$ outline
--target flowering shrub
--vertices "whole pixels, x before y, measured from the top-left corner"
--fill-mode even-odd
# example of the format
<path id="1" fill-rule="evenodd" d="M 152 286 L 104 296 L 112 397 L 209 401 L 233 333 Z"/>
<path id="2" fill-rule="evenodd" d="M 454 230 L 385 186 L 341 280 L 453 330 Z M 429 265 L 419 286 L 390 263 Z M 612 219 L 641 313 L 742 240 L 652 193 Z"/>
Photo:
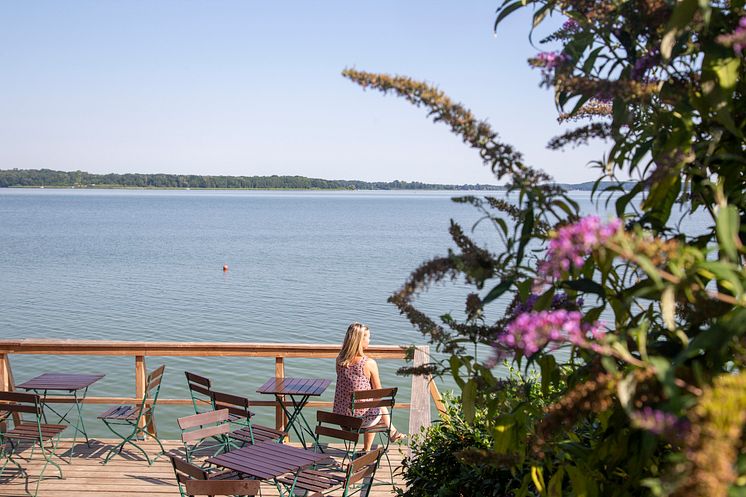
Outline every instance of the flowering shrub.
<path id="1" fill-rule="evenodd" d="M 553 89 L 561 123 L 586 122 L 549 141 L 548 148 L 557 149 L 601 138 L 609 141 L 593 196 L 615 210 L 616 219 L 580 218 L 578 205 L 543 172 L 525 163 L 522 154 L 501 140 L 489 125 L 439 90 L 408 78 L 346 70 L 343 74 L 364 87 L 400 95 L 461 136 L 506 185 L 508 198 L 461 197 L 453 200 L 474 205 L 495 228 L 501 250 L 495 254 L 477 244 L 453 221 L 450 230 L 456 248 L 419 266 L 390 301 L 447 359 L 410 372 L 452 374 L 460 389 L 463 417 L 469 423 L 485 412 L 493 447 L 479 451 L 478 461 L 510 475 L 498 483 L 506 496 L 722 496 L 746 494 L 746 291 L 746 103 L 744 3 L 642 0 L 506 0 L 498 10 L 496 26 L 520 8 L 533 8 L 533 30 L 552 14 L 565 16 L 567 22 L 541 41 L 550 47 L 528 62 L 541 70 L 541 83 Z M 458 277 L 472 285 L 461 320 L 448 313 L 433 319 L 416 307 L 417 295 L 435 283 Z M 540 370 L 546 405 L 530 401 L 505 411 L 506 388 L 493 367 L 504 357 L 518 367 Z M 692 214 L 706 220 L 704 231 L 693 233 L 686 224 Z M 475 343 L 495 350 L 490 358 L 477 357 Z M 507 309 L 497 304 L 510 295 Z M 619 176 L 635 178 L 630 184 L 619 180 Z M 463 449 L 463 458 L 476 451 Z"/>

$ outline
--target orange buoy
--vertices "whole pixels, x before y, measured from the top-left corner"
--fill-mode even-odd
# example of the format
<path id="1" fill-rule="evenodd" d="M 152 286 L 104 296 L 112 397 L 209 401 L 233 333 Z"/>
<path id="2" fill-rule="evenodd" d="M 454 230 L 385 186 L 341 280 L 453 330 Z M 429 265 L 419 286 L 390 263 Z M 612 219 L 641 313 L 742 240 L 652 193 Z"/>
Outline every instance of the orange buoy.
<path id="1" fill-rule="evenodd" d="M 223 272 L 227 272 L 229 268 L 227 264 L 224 264 L 223 267 Z"/>

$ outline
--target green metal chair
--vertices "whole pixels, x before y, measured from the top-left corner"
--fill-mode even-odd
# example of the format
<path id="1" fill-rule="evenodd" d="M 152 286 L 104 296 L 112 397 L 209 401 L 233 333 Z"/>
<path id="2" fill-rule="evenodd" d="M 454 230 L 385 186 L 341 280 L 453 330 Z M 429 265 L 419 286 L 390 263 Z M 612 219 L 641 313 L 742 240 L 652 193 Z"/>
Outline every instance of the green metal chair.
<path id="1" fill-rule="evenodd" d="M 18 415 L 18 419 L 13 421 L 13 428 L 8 430 L 3 420 L 4 429 L 0 431 L 0 457 L 3 461 L 0 470 L 0 477 L 10 465 L 14 466 L 26 479 L 25 489 L 28 494 L 36 496 L 45 471 L 50 464 L 58 469 L 60 479 L 64 478 L 61 468 L 51 457 L 56 457 L 62 460 L 61 456 L 56 453 L 62 432 L 66 429 L 68 425 L 43 423 L 43 405 L 37 394 L 0 391 L 0 402 L 5 413 Z M 21 443 L 31 443 L 31 458 L 37 444 L 45 460 L 38 478 L 34 493 L 28 492 L 28 473 L 16 460 L 14 456 Z M 33 419 L 29 421 L 24 420 L 24 415 L 33 414 Z"/>
<path id="2" fill-rule="evenodd" d="M 211 380 L 205 377 L 186 371 L 185 374 L 190 395 L 195 413 L 198 414 L 209 411 L 214 410 L 214 408 L 211 397 Z"/>
<path id="3" fill-rule="evenodd" d="M 388 423 L 382 419 L 374 425 L 360 428 L 360 434 L 375 433 L 383 450 L 383 454 L 389 466 L 391 481 L 391 485 L 393 485 L 393 471 L 388 453 L 391 437 L 391 426 L 393 423 L 393 412 L 395 404 L 395 398 L 399 388 L 381 388 L 383 389 L 360 390 L 352 392 L 351 401 L 352 412 L 376 408 L 384 408 L 388 411 L 389 419 Z"/>
<path id="4" fill-rule="evenodd" d="M 232 431 L 229 435 L 234 447 L 237 446 L 251 445 L 267 441 L 281 442 L 287 436 L 287 432 L 254 423 L 251 418 L 255 415 L 250 410 L 250 402 L 248 398 L 227 393 L 211 391 L 211 398 L 214 409 L 227 409 L 230 414 L 230 423 L 238 428 Z"/>
<path id="5" fill-rule="evenodd" d="M 307 497 L 321 497 L 326 496 L 331 492 L 342 490 L 341 497 L 348 497 L 358 494 L 362 497 L 369 497 L 373 482 L 380 460 L 383 449 L 379 447 L 349 462 L 341 475 L 315 470 L 304 470 L 294 478 L 286 477 L 276 479 L 281 483 L 287 486 L 292 486 L 293 490 L 304 490 Z"/>
<path id="6" fill-rule="evenodd" d="M 192 464 L 195 454 L 206 454 L 211 457 L 230 450 L 231 444 L 228 436 L 231 430 L 229 420 L 230 414 L 227 408 L 214 411 L 210 411 L 183 417 L 177 419 L 177 423 L 181 431 L 181 439 L 184 446 L 186 461 Z"/>
<path id="7" fill-rule="evenodd" d="M 331 438 L 335 441 L 344 445 L 344 453 L 342 459 L 342 465 L 348 460 L 352 460 L 356 452 L 357 445 L 359 442 L 362 419 L 355 417 L 324 411 L 317 411 L 317 425 L 314 431 L 318 437 L 326 437 Z M 321 447 L 315 446 L 314 450 L 321 450 Z"/>
<path id="8" fill-rule="evenodd" d="M 98 416 L 109 430 L 123 440 L 118 445 L 110 449 L 102 463 L 106 464 L 114 455 L 121 452 L 126 444 L 130 444 L 144 455 L 150 466 L 165 450 L 157 435 L 152 427 L 152 421 L 161 384 L 162 377 L 165 369 L 165 364 L 152 371 L 147 377 L 145 392 L 140 405 L 121 405 L 110 409 Z M 162 450 L 152 461 L 144 449 L 137 444 L 141 436 L 143 440 L 147 436 L 152 437 Z"/>
<path id="9" fill-rule="evenodd" d="M 195 481 L 241 481 L 239 473 L 232 471 L 209 472 L 205 469 L 188 462 L 174 454 L 167 455 L 171 461 L 180 493 L 182 497 L 187 497 L 196 494 L 193 492 L 189 492 L 188 487 L 189 483 Z M 218 492 L 212 493 L 208 495 L 223 495 Z M 247 492 L 240 495 L 255 495 Z M 255 482 L 257 490 L 258 492 L 258 482 Z M 246 482 L 251 480 L 242 480 Z"/>

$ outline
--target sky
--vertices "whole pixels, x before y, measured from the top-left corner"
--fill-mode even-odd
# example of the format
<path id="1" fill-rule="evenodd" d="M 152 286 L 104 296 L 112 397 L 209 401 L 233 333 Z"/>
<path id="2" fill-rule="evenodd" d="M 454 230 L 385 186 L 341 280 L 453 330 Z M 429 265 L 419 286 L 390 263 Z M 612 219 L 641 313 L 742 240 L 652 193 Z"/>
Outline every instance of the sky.
<path id="1" fill-rule="evenodd" d="M 374 2 L 338 1 L 127 0 L 0 1 L 0 168 L 45 168 L 106 173 L 128 172 L 221 175 L 298 175 L 327 179 L 398 180 L 453 184 L 497 182 L 478 155 L 442 124 L 432 123 L 425 109 L 414 107 L 398 97 L 363 90 L 339 74 L 345 68 L 404 75 L 432 83 L 491 124 L 503 140 L 523 152 L 528 163 L 544 170 L 561 183 L 596 180 L 598 172 L 587 164 L 602 157 L 604 144 L 561 152 L 546 150 L 546 143 L 565 128 L 557 124 L 552 92 L 539 86 L 540 74 L 525 62 L 540 49 L 529 42 L 530 12 L 512 16 L 494 33 L 495 10 L 501 1 L 378 0 Z"/>

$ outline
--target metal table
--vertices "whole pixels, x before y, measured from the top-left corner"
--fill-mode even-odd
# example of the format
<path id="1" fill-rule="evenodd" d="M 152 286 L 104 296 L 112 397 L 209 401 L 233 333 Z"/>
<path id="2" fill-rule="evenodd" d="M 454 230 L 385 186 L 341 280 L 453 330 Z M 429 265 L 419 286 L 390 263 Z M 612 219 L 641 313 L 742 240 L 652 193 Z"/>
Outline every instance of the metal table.
<path id="1" fill-rule="evenodd" d="M 291 427 L 298 437 L 304 448 L 308 448 L 304 434 L 304 431 L 310 434 L 317 446 L 319 445 L 318 437 L 301 412 L 312 396 L 317 397 L 323 394 L 332 380 L 320 379 L 296 378 L 271 378 L 256 391 L 261 394 L 273 394 L 288 419 L 285 431 L 289 432 Z M 298 419 L 302 422 L 301 427 L 296 426 Z M 286 403 L 289 397 L 290 403 Z"/>
<path id="2" fill-rule="evenodd" d="M 48 422 L 46 413 L 47 409 L 59 416 L 59 423 L 65 422 L 73 428 L 73 441 L 70 453 L 71 460 L 73 455 L 78 433 L 83 435 L 88 446 L 90 446 L 82 414 L 82 405 L 90 385 L 106 376 L 102 374 L 45 373 L 17 386 L 14 388 L 33 392 L 41 396 L 41 400 L 45 408 L 43 414 L 44 423 Z M 50 391 L 58 392 L 60 396 L 72 397 L 72 404 L 64 413 L 62 408 L 56 411 L 46 399 Z M 75 408 L 77 414 L 77 418 L 73 424 L 68 418 Z"/>
<path id="3" fill-rule="evenodd" d="M 206 462 L 262 480 L 274 480 L 278 486 L 277 478 L 284 475 L 292 475 L 292 484 L 286 486 L 287 495 L 293 496 L 298 476 L 301 471 L 329 459 L 327 455 L 284 444 L 267 441 L 255 445 L 251 445 L 212 457 L 208 458 Z"/>

